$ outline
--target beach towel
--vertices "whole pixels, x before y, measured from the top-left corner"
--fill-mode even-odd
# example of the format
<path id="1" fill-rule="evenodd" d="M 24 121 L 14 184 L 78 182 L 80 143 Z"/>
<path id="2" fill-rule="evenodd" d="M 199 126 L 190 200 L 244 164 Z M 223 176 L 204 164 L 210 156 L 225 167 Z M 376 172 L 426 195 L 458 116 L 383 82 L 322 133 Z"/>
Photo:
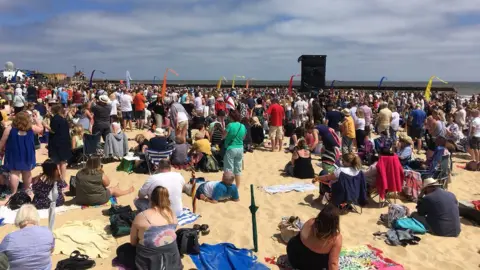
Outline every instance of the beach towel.
<path id="1" fill-rule="evenodd" d="M 70 221 L 66 223 L 61 227 L 53 231 L 55 242 L 55 248 L 53 254 L 59 254 L 70 255 L 73 251 L 77 250 L 93 259 L 100 257 L 101 258 L 105 258 L 109 257 L 112 250 L 116 245 L 115 239 L 105 231 L 105 227 L 109 225 L 108 222 L 100 220 L 88 220 L 86 221 Z"/>
<path id="2" fill-rule="evenodd" d="M 264 191 L 271 194 L 280 193 L 290 192 L 293 191 L 302 192 L 314 190 L 316 189 L 316 186 L 310 183 L 304 184 L 306 183 L 295 183 L 293 184 L 279 185 L 263 187 Z"/>
<path id="3" fill-rule="evenodd" d="M 403 266 L 390 259 L 383 256 L 383 251 L 368 245 L 358 247 L 342 249 L 339 260 L 339 269 L 358 270 L 404 270 Z M 294 270 L 288 261 L 287 255 L 283 255 L 279 257 L 264 258 L 267 263 L 277 265 L 282 270 Z"/>
<path id="4" fill-rule="evenodd" d="M 178 216 L 177 215 L 178 225 L 181 226 L 195 222 L 200 216 L 200 215 L 192 213 L 188 208 L 183 208 L 182 214 Z"/>
<path id="5" fill-rule="evenodd" d="M 230 243 L 215 244 L 217 245 L 202 244 L 200 247 L 200 255 L 190 255 L 191 258 L 198 270 L 215 270 L 219 269 L 226 270 L 237 270 L 241 269 L 258 270 L 268 270 L 269 268 L 258 262 L 256 256 L 254 256 L 252 251 L 247 249 L 239 249 Z"/>
<path id="6" fill-rule="evenodd" d="M 0 218 L 4 219 L 3 223 L 6 224 L 14 224 L 14 221 L 18 210 L 12 210 L 5 206 L 1 206 L 0 209 Z M 55 213 L 58 214 L 74 209 L 80 209 L 80 206 L 74 205 L 70 205 L 72 206 L 60 206 L 55 208 Z M 41 219 L 44 219 L 49 218 L 49 209 L 40 209 L 42 210 L 38 210 L 39 215 Z"/>
<path id="7" fill-rule="evenodd" d="M 110 197 L 109 201 L 107 203 L 100 205 L 89 206 L 87 205 L 82 205 L 81 208 L 82 210 L 87 208 L 91 208 L 106 207 L 110 207 L 110 206 L 118 204 L 116 197 Z"/>

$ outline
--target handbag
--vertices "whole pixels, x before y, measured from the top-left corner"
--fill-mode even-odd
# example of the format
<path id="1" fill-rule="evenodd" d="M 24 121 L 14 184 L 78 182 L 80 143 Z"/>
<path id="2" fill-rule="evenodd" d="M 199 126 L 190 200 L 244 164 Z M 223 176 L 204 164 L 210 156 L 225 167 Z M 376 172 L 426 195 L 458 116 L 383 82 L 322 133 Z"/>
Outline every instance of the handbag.
<path id="1" fill-rule="evenodd" d="M 12 210 L 16 210 L 20 208 L 22 205 L 31 203 L 32 202 L 31 198 L 26 192 L 22 190 L 23 191 L 19 191 L 12 195 L 8 201 L 7 200 L 6 206 Z"/>
<path id="2" fill-rule="evenodd" d="M 393 226 L 396 229 L 411 230 L 413 233 L 418 234 L 424 234 L 426 233 L 426 229 L 422 223 L 421 223 L 417 220 L 413 218 L 401 218 L 394 221 Z"/>
<path id="3" fill-rule="evenodd" d="M 96 265 L 95 261 L 90 259 L 87 255 L 82 254 L 77 250 L 75 250 L 70 256 L 69 258 L 59 261 L 55 269 L 56 270 L 80 270 L 89 269 L 95 266 Z"/>

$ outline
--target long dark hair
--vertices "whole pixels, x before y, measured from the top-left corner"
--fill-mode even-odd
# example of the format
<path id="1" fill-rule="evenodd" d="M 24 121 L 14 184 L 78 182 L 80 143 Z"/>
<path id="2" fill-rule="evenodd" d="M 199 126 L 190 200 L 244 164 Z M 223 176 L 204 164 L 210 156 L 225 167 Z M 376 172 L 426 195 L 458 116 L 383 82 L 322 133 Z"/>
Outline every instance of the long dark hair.
<path id="1" fill-rule="evenodd" d="M 173 213 L 171 209 L 171 203 L 169 197 L 169 193 L 167 189 L 161 186 L 157 186 L 152 192 L 150 199 L 152 208 L 159 212 L 160 215 L 166 219 L 169 224 L 173 223 Z"/>
<path id="2" fill-rule="evenodd" d="M 336 235 L 340 233 L 339 214 L 339 209 L 332 204 L 328 204 L 318 215 L 315 219 L 313 228 L 313 232 L 315 236 L 319 239 L 325 240 L 329 240 L 336 236 Z"/>
<path id="3" fill-rule="evenodd" d="M 42 170 L 41 179 L 47 183 L 48 184 L 53 184 L 57 181 L 62 181 L 61 178 L 56 175 L 58 171 L 58 167 L 56 163 L 55 163 L 50 159 L 46 159 L 42 164 Z M 58 178 L 58 179 L 55 178 L 59 177 Z"/>

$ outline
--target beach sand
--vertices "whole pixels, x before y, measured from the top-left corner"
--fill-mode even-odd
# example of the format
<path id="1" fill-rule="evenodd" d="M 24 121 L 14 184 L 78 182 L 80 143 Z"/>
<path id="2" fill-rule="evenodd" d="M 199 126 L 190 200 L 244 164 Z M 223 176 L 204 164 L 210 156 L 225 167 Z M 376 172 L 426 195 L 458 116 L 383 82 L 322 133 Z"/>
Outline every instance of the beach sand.
<path id="1" fill-rule="evenodd" d="M 251 214 L 249 210 L 250 202 L 250 184 L 254 184 L 256 204 L 260 207 L 257 213 L 259 251 L 257 254 L 259 262 L 266 263 L 264 258 L 286 254 L 286 246 L 274 237 L 278 234 L 277 225 L 283 216 L 298 216 L 304 221 L 314 217 L 319 213 L 320 205 L 311 205 L 312 200 L 318 196 L 318 190 L 307 192 L 294 192 L 283 194 L 269 195 L 258 188 L 263 186 L 303 182 L 311 182 L 281 176 L 281 171 L 291 158 L 290 154 L 257 150 L 253 153 L 247 153 L 244 158 L 245 164 L 240 191 L 240 202 L 236 203 L 232 202 L 215 204 L 210 204 L 202 201 L 198 202 L 197 211 L 201 216 L 196 223 L 209 225 L 211 231 L 209 235 L 200 237 L 200 243 L 207 243 L 211 244 L 229 242 L 240 248 L 253 249 Z M 480 242 L 479 229 L 466 220 L 462 220 L 462 232 L 458 238 L 445 238 L 428 235 L 423 235 L 419 246 L 392 247 L 379 240 L 374 239 L 372 233 L 387 230 L 383 225 L 377 225 L 380 214 L 386 213 L 387 209 L 369 205 L 362 214 L 350 213 L 341 217 L 341 227 L 344 248 L 369 244 L 384 251 L 384 255 L 404 265 L 405 269 L 477 269 L 480 263 Z M 455 177 L 449 189 L 461 200 L 480 200 L 480 188 L 479 173 L 468 172 L 454 166 Z M 135 187 L 135 192 L 126 196 L 118 198 L 118 202 L 122 205 L 130 204 L 133 208 L 133 200 L 148 175 L 130 174 L 116 171 L 117 162 L 104 165 L 104 169 L 114 185 L 119 184 L 121 188 Z M 90 208 L 85 210 L 77 209 L 56 216 L 55 228 L 59 228 L 69 220 L 90 220 L 94 219 L 108 221 L 108 217 L 102 216 L 101 210 L 106 208 Z M 116 247 L 129 241 L 129 236 L 116 239 L 117 246 L 111 246 L 111 256 L 106 259 L 96 259 L 96 269 L 115 269 L 110 264 L 115 255 Z M 205 174 L 197 172 L 197 177 L 203 176 L 208 180 L 220 180 L 222 172 Z M 8 233 L 17 229 L 12 225 L 0 226 L 0 235 L 2 239 Z M 47 158 L 46 151 L 43 144 L 41 150 L 37 151 L 37 162 L 41 162 Z M 186 269 L 196 269 L 193 263 L 187 255 L 182 261 Z M 191 198 L 183 194 L 183 205 L 191 208 Z M 53 267 L 67 256 L 53 255 Z M 190 172 L 180 171 L 187 181 L 190 177 Z M 455 158 L 456 164 L 465 163 L 465 160 Z M 75 175 L 76 170 L 68 170 L 68 175 Z M 413 210 L 416 204 L 405 203 Z M 35 176 L 42 169 L 37 167 L 34 171 Z M 48 221 L 44 218 L 40 225 L 47 225 Z M 278 269 L 277 265 L 267 265 L 272 269 Z M 321 169 L 314 165 L 316 173 Z M 129 132 L 129 138 L 133 138 L 134 134 Z M 194 224 L 189 224 L 184 227 L 190 228 Z"/>

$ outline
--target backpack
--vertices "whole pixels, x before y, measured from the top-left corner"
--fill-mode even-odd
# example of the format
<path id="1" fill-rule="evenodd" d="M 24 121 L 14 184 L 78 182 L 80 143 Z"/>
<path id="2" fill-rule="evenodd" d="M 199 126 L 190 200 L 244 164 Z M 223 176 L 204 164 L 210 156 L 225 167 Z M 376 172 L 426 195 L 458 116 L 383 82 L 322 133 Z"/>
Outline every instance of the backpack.
<path id="1" fill-rule="evenodd" d="M 80 270 L 89 269 L 95 266 L 96 264 L 94 260 L 88 259 L 90 258 L 86 255 L 81 254 L 78 250 L 75 250 L 70 256 L 70 258 L 65 259 L 58 262 L 56 267 L 55 270 Z"/>
<path id="2" fill-rule="evenodd" d="M 117 213 L 110 216 L 109 221 L 110 219 L 110 228 L 112 235 L 112 236 L 117 237 L 125 236 L 130 234 L 131 227 L 134 220 L 137 214 L 137 211 L 131 211 L 131 207 L 129 212 L 127 208 L 125 212 L 121 212 L 117 211 Z"/>
<path id="3" fill-rule="evenodd" d="M 23 205 L 32 203 L 31 197 L 24 191 L 22 190 L 23 191 L 19 191 L 11 196 L 9 200 L 7 201 L 6 206 L 12 210 L 16 210 L 20 208 Z"/>
<path id="4" fill-rule="evenodd" d="M 196 255 L 200 253 L 200 246 L 198 241 L 199 237 L 199 233 L 198 230 L 186 228 L 184 228 L 176 231 L 177 239 L 176 239 L 179 251 L 181 255 L 187 254 L 190 255 Z"/>
<path id="5" fill-rule="evenodd" d="M 405 217 L 407 218 L 401 218 L 394 221 L 393 226 L 395 229 L 410 230 L 414 233 L 417 234 L 424 234 L 426 233 L 426 229 L 422 223 L 420 223 L 417 219 Z"/>

